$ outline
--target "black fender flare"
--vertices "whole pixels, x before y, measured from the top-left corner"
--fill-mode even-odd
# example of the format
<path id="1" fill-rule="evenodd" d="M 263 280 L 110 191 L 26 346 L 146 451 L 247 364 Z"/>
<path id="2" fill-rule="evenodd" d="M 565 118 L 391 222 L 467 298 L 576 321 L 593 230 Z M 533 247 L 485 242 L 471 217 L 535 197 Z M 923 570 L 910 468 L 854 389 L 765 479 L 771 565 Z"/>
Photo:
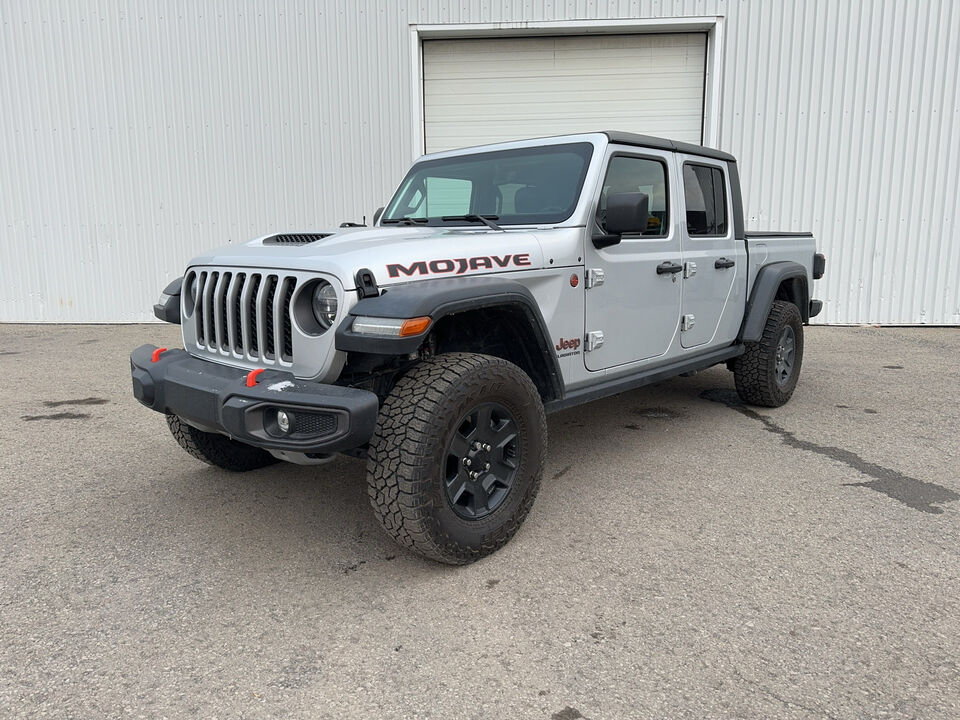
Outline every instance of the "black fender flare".
<path id="1" fill-rule="evenodd" d="M 792 261 L 778 261 L 764 266 L 759 271 L 748 302 L 740 335 L 740 342 L 758 342 L 761 338 L 770 308 L 776 297 L 778 289 L 785 280 L 798 279 L 801 293 L 798 304 L 804 324 L 809 321 L 809 291 L 807 271 L 803 265 Z"/>
<path id="2" fill-rule="evenodd" d="M 485 276 L 464 278 L 428 280 L 387 287 L 378 296 L 361 299 L 350 311 L 349 316 L 340 323 L 335 334 L 336 349 L 341 351 L 400 356 L 416 352 L 438 319 L 460 312 L 498 306 L 510 306 L 521 310 L 528 321 L 558 398 L 562 396 L 562 388 L 560 368 L 549 338 L 550 334 L 537 302 L 528 288 L 515 280 L 506 278 Z M 389 318 L 412 318 L 429 316 L 433 322 L 423 334 L 409 337 L 377 337 L 352 333 L 353 318 L 358 316 Z"/>
<path id="3" fill-rule="evenodd" d="M 174 324 L 181 324 L 180 305 L 183 276 L 172 281 L 164 288 L 163 293 L 167 298 L 164 303 L 160 303 L 154 304 L 153 309 L 155 317 L 162 321 Z"/>

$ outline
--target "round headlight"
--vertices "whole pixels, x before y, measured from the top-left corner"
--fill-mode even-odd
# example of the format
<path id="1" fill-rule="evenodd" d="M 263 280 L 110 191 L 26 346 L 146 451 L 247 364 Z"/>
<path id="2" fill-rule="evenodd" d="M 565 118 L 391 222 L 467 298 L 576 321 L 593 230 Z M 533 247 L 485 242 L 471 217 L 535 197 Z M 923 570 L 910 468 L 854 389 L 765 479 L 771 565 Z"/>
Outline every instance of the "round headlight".
<path id="1" fill-rule="evenodd" d="M 324 330 L 329 329 L 336 318 L 338 307 L 338 301 L 336 291 L 332 285 L 326 281 L 320 280 L 314 289 L 313 293 L 312 302 L 313 312 L 316 320 Z"/>

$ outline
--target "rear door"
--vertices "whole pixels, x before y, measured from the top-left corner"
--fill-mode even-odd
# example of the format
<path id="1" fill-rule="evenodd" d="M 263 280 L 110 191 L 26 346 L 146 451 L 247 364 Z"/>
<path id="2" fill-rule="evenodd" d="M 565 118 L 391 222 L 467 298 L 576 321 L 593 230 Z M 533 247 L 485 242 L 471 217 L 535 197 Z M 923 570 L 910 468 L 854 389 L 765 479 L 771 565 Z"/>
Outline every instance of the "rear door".
<path id="1" fill-rule="evenodd" d="M 647 231 L 634 235 L 624 235 L 618 244 L 599 249 L 587 238 L 584 259 L 587 276 L 585 330 L 589 339 L 591 333 L 602 333 L 603 344 L 584 354 L 586 369 L 594 371 L 664 355 L 670 348 L 678 327 L 681 297 L 681 285 L 678 272 L 658 271 L 658 265 L 667 264 L 679 269 L 681 260 L 681 243 L 679 225 L 673 220 L 672 209 L 677 206 L 677 196 L 668 182 L 668 169 L 674 161 L 669 153 L 645 149 L 635 153 L 610 148 L 605 173 L 596 200 L 596 221 L 600 232 L 604 230 L 607 197 L 615 193 L 640 192 L 647 194 L 650 217 Z"/>
<path id="2" fill-rule="evenodd" d="M 733 340 L 740 323 L 740 308 L 734 300 L 740 296 L 734 292 L 738 276 L 746 272 L 745 251 L 737 246 L 732 219 L 731 194 L 725 163 L 695 156 L 679 156 L 685 220 L 681 225 L 683 263 L 681 345 L 685 348 L 724 343 Z"/>

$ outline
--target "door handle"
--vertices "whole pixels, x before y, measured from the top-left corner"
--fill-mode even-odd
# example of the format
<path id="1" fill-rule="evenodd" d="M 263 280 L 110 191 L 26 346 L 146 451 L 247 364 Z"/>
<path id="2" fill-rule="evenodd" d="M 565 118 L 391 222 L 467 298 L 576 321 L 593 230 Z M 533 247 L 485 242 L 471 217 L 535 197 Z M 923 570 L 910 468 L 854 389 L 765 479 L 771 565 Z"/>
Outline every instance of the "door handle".
<path id="1" fill-rule="evenodd" d="M 678 263 L 674 263 L 669 261 L 666 261 L 657 266 L 656 271 L 658 275 L 667 274 L 672 274 L 680 272 L 682 269 L 682 265 Z"/>
<path id="2" fill-rule="evenodd" d="M 715 269 L 726 269 L 734 266 L 736 261 L 728 259 L 724 257 L 722 257 L 715 261 Z"/>

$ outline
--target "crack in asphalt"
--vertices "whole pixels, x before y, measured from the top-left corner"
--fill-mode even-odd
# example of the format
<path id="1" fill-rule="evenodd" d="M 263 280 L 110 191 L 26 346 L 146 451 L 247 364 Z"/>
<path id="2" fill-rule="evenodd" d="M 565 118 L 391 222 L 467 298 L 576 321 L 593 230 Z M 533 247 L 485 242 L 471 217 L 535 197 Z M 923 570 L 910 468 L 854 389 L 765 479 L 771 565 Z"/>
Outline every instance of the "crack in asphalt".
<path id="1" fill-rule="evenodd" d="M 763 424 L 765 430 L 779 436 L 782 442 L 792 448 L 815 453 L 841 463 L 873 479 L 869 481 L 843 484 L 849 487 L 864 487 L 881 493 L 915 510 L 932 514 L 940 514 L 945 511 L 939 505 L 960 500 L 960 494 L 941 485 L 911 477 L 893 469 L 869 461 L 853 452 L 840 447 L 823 445 L 799 438 L 769 418 L 745 406 L 733 390 L 723 389 L 711 389 L 700 393 L 701 398 L 725 405 L 747 417 Z"/>

